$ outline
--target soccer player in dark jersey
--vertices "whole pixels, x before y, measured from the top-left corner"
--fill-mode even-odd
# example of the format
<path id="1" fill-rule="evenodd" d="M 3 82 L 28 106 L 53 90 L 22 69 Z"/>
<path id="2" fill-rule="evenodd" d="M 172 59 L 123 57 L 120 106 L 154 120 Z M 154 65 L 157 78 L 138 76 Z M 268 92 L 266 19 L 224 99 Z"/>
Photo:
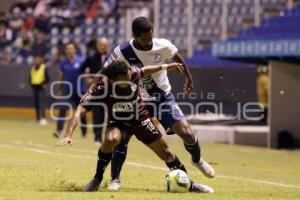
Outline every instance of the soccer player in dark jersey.
<path id="1" fill-rule="evenodd" d="M 107 110 L 108 120 L 104 141 L 100 147 L 98 153 L 98 159 L 96 173 L 93 179 L 85 186 L 84 190 L 88 192 L 93 191 L 97 191 L 102 181 L 104 172 L 112 157 L 113 149 L 123 141 L 127 141 L 126 137 L 130 137 L 130 134 L 134 134 L 136 138 L 145 144 L 161 158 L 166 164 L 170 170 L 180 169 L 186 171 L 185 167 L 175 155 L 171 153 L 161 133 L 151 118 L 140 96 L 140 79 L 144 76 L 163 70 L 183 72 L 182 64 L 177 63 L 149 66 L 141 68 L 133 67 L 129 67 L 124 61 L 112 61 L 102 72 L 106 77 L 95 83 L 82 98 L 75 114 L 69 122 L 67 128 L 64 138 L 57 143 L 57 145 L 64 145 L 72 143 L 72 135 L 77 125 L 80 120 L 80 116 L 91 110 L 93 106 L 105 105 L 105 109 Z M 192 182 L 189 192 L 197 192 L 212 193 L 213 189 L 208 186 Z"/>

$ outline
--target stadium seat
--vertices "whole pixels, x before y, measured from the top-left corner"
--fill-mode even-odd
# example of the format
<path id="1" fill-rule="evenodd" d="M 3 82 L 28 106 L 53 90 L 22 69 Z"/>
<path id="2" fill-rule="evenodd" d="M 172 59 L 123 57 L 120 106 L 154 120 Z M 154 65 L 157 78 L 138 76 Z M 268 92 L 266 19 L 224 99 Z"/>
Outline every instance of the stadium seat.
<path id="1" fill-rule="evenodd" d="M 82 29 L 80 27 L 76 27 L 74 30 L 74 35 L 77 36 L 81 35 L 82 33 Z"/>
<path id="2" fill-rule="evenodd" d="M 70 29 L 68 27 L 64 27 L 66 28 L 63 28 L 62 33 L 63 36 L 69 35 L 70 33 Z"/>
<path id="3" fill-rule="evenodd" d="M 59 34 L 59 29 L 57 27 L 53 27 L 51 30 L 51 35 L 53 35 L 54 36 Z"/>
<path id="4" fill-rule="evenodd" d="M 93 34 L 93 28 L 91 27 L 87 27 L 85 33 L 85 34 L 89 36 Z"/>
<path id="5" fill-rule="evenodd" d="M 90 26 L 93 24 L 93 19 L 89 18 L 86 18 L 85 21 L 85 25 Z"/>
<path id="6" fill-rule="evenodd" d="M 99 25 L 103 25 L 104 23 L 104 19 L 101 17 L 100 16 L 97 20 L 97 24 Z"/>
<path id="7" fill-rule="evenodd" d="M 57 45 L 58 43 L 58 37 L 52 37 L 51 40 L 51 45 Z"/>

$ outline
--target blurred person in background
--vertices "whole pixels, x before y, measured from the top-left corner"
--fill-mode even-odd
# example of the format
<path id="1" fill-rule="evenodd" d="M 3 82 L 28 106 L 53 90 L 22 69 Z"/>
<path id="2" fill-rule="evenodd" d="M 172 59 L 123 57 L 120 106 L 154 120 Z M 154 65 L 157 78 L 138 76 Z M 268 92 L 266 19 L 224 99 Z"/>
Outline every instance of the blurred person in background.
<path id="1" fill-rule="evenodd" d="M 71 16 L 72 11 L 71 10 L 69 7 L 69 5 L 67 1 L 64 1 L 62 6 L 58 8 L 58 10 L 57 15 L 62 18 L 66 20 L 70 18 Z"/>
<path id="2" fill-rule="evenodd" d="M 96 19 L 97 15 L 99 15 L 103 17 L 107 16 L 112 13 L 116 6 L 116 2 L 113 0 L 107 1 L 109 0 L 86 0 L 85 3 L 87 6 L 86 5 L 86 10 L 85 14 L 86 18 L 95 19 Z"/>
<path id="3" fill-rule="evenodd" d="M 53 3 L 53 0 L 41 0 L 43 1 L 38 1 L 36 5 L 33 13 L 35 17 L 38 17 L 42 15 L 47 16 L 49 15 L 49 11 L 48 6 L 52 1 Z"/>
<path id="4" fill-rule="evenodd" d="M 0 23 L 3 23 L 8 24 L 8 22 L 5 12 L 1 11 L 0 12 Z"/>
<path id="5" fill-rule="evenodd" d="M 83 70 L 81 69 L 82 63 L 82 58 L 76 54 L 76 47 L 74 43 L 66 43 L 65 46 L 65 52 L 66 56 L 60 63 L 60 70 L 59 81 L 67 82 L 71 85 L 64 84 L 60 84 L 58 89 L 57 96 L 70 96 L 70 97 L 62 99 L 62 103 L 66 103 L 71 105 L 73 108 L 78 106 L 80 102 L 81 96 L 77 93 L 80 91 L 83 95 L 85 87 L 83 80 L 81 80 L 80 84 L 77 84 L 78 78 L 82 74 Z M 56 137 L 60 137 L 64 126 L 65 118 L 67 112 L 69 108 L 66 104 L 62 105 L 59 106 L 59 113 L 57 121 L 57 125 L 56 129 L 53 134 Z M 81 119 L 81 125 L 82 137 L 86 137 L 87 132 L 86 123 L 86 118 L 84 115 Z M 81 88 L 76 88 L 79 86 Z"/>
<path id="6" fill-rule="evenodd" d="M 26 11 L 26 17 L 25 15 L 24 20 L 23 26 L 22 28 L 26 30 L 33 30 L 35 26 L 35 19 L 33 15 L 33 9 L 31 8 L 27 8 Z"/>
<path id="7" fill-rule="evenodd" d="M 258 76 L 256 81 L 257 95 L 258 101 L 260 105 L 260 106 L 263 110 L 263 117 L 261 121 L 261 122 L 266 123 L 267 123 L 268 113 L 268 83 L 269 79 L 268 74 L 268 67 L 266 66 L 261 66 L 257 68 Z"/>
<path id="8" fill-rule="evenodd" d="M 34 40 L 32 46 L 32 52 L 34 55 L 38 53 L 39 52 L 45 54 L 47 53 L 47 46 L 45 44 L 46 40 L 45 33 L 37 29 L 34 34 L 35 39 Z"/>
<path id="9" fill-rule="evenodd" d="M 11 61 L 13 57 L 12 50 L 13 49 L 9 46 L 7 46 L 2 50 L 0 52 L 0 64 L 3 65 L 8 65 Z"/>
<path id="10" fill-rule="evenodd" d="M 27 43 L 33 44 L 32 43 L 34 40 L 34 36 L 32 31 L 31 30 L 21 29 L 21 31 L 20 31 L 18 36 L 15 40 L 14 42 L 14 46 L 18 49 L 20 49 L 24 48 L 24 45 L 25 47 Z"/>
<path id="11" fill-rule="evenodd" d="M 32 88 L 33 94 L 34 103 L 36 114 L 36 119 L 38 123 L 42 125 L 46 125 L 47 121 L 45 115 L 44 98 L 45 100 L 45 89 L 49 80 L 49 78 L 47 70 L 47 65 L 46 67 L 44 56 L 41 54 L 36 54 L 34 58 L 34 65 L 31 67 L 29 79 L 31 88 Z"/>
<path id="12" fill-rule="evenodd" d="M 46 33 L 47 31 L 48 33 L 48 18 L 43 14 L 39 15 L 39 16 L 35 18 L 35 28 L 40 30 L 41 31 Z"/>
<path id="13" fill-rule="evenodd" d="M 90 76 L 86 76 L 85 79 L 86 82 L 90 87 L 92 84 L 94 76 L 93 75 L 103 68 L 103 65 L 105 61 L 105 59 L 107 55 L 108 42 L 106 38 L 98 38 L 96 42 L 96 50 L 95 54 L 91 56 L 86 58 L 82 65 L 82 69 L 87 75 L 89 74 Z M 96 106 L 92 109 L 93 117 L 93 129 L 95 138 L 94 138 L 96 143 L 102 143 L 102 135 L 101 135 L 104 122 L 104 109 L 100 106 Z"/>
<path id="14" fill-rule="evenodd" d="M 19 50 L 19 55 L 23 57 L 23 58 L 27 58 L 27 57 L 31 56 L 32 52 L 32 42 L 28 39 L 27 38 L 23 40 L 22 43 L 22 44 Z"/>
<path id="15" fill-rule="evenodd" d="M 0 50 L 4 49 L 7 46 L 12 42 L 13 38 L 13 34 L 12 30 L 8 27 L 5 21 L 1 21 L 0 24 Z"/>
<path id="16" fill-rule="evenodd" d="M 21 13 L 21 9 L 18 7 L 14 7 L 16 8 L 13 8 L 12 14 L 9 20 L 9 25 L 12 29 L 15 32 L 19 32 L 23 25 L 23 19 Z"/>

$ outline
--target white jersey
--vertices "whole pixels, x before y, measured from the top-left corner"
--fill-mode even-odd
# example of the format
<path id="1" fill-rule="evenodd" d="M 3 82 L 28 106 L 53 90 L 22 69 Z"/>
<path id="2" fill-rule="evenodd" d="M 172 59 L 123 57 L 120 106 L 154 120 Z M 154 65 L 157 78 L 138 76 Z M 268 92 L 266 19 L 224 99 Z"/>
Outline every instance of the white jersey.
<path id="1" fill-rule="evenodd" d="M 145 51 L 139 50 L 134 47 L 133 43 L 133 39 L 126 43 L 122 45 L 117 46 L 113 51 L 104 65 L 105 67 L 114 60 L 118 60 L 125 61 L 127 64 L 132 65 L 138 61 L 137 66 L 140 67 L 149 65 L 153 65 L 164 64 L 168 60 L 174 57 L 174 56 L 178 51 L 176 47 L 168 40 L 164 39 L 152 38 L 153 45 L 151 50 Z M 163 70 L 143 78 L 142 82 L 143 82 L 141 91 L 142 99 L 147 100 L 153 99 L 158 96 L 155 95 L 169 94 L 171 90 L 171 85 L 170 85 L 166 70 Z M 139 62 L 142 65 L 138 65 Z"/>

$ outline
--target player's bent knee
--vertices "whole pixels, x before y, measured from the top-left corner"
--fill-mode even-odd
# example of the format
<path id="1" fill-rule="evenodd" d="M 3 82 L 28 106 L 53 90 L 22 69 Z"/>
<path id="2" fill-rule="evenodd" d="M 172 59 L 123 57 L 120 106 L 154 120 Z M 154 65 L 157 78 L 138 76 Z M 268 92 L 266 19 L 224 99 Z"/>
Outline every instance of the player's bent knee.
<path id="1" fill-rule="evenodd" d="M 173 127 L 173 131 L 186 142 L 189 143 L 194 141 L 194 135 L 190 126 L 188 125 L 190 124 L 185 123 L 182 123 L 178 124 L 179 125 Z"/>
<path id="2" fill-rule="evenodd" d="M 114 136 L 110 136 L 105 139 L 106 142 L 114 146 L 118 145 L 120 142 L 120 137 L 113 135 Z"/>
<path id="3" fill-rule="evenodd" d="M 115 146 L 119 144 L 121 141 L 121 133 L 119 129 L 111 129 L 110 131 L 109 129 L 105 136 L 105 140 L 104 142 L 111 145 Z"/>

